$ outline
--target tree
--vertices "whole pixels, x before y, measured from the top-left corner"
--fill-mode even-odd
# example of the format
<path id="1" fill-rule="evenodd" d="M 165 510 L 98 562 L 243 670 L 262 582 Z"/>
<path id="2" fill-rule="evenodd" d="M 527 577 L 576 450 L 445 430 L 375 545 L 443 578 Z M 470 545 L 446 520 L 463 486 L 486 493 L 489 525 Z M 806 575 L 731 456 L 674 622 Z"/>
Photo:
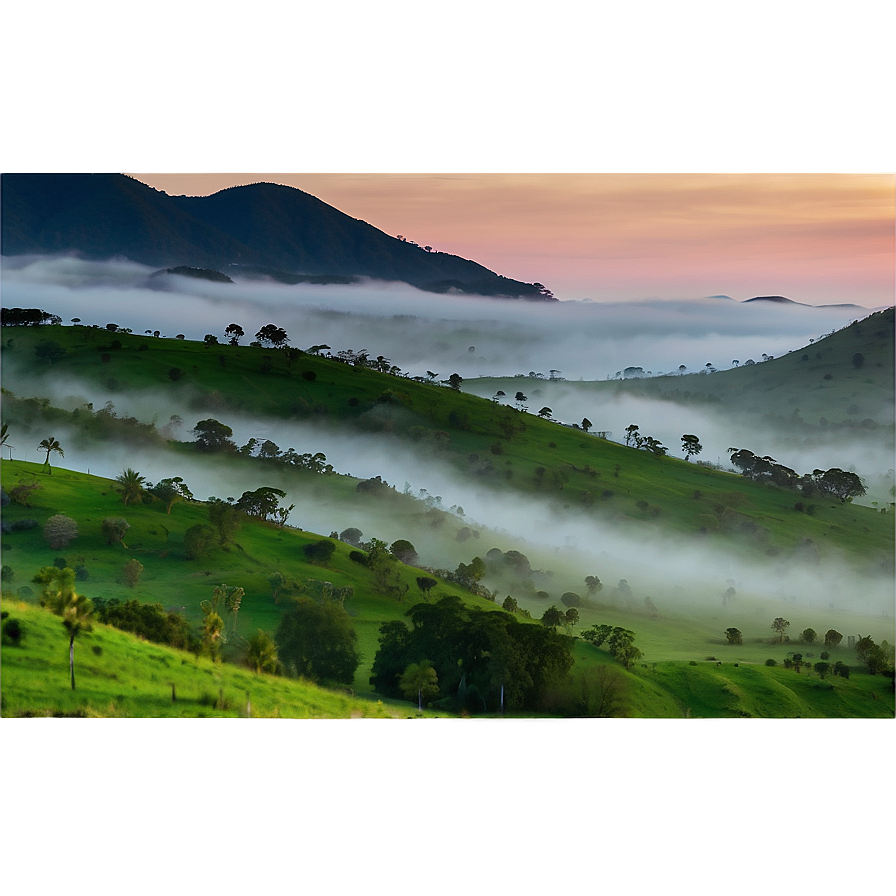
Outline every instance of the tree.
<path id="1" fill-rule="evenodd" d="M 640 447 L 641 442 L 641 438 L 639 434 L 639 425 L 632 424 L 627 426 L 625 430 L 626 435 L 625 438 L 625 444 L 628 446 Z"/>
<path id="2" fill-rule="evenodd" d="M 268 345 L 274 347 L 280 347 L 290 340 L 284 329 L 270 323 L 261 328 L 255 335 L 256 340 L 263 345 Z"/>
<path id="3" fill-rule="evenodd" d="M 229 543 L 242 524 L 244 515 L 243 511 L 228 501 L 224 501 L 215 497 L 211 497 L 208 502 L 207 509 L 209 520 L 217 532 L 220 544 L 225 545 Z"/>
<path id="4" fill-rule="evenodd" d="M 51 475 L 52 472 L 49 459 L 51 453 L 55 452 L 64 458 L 64 452 L 59 442 L 52 435 L 39 443 L 38 450 L 46 451 L 45 465 Z"/>
<path id="5" fill-rule="evenodd" d="M 206 334 L 203 339 L 204 343 L 207 349 L 213 345 L 217 345 L 218 341 L 217 337 L 213 334 Z"/>
<path id="6" fill-rule="evenodd" d="M 174 477 L 161 480 L 154 486 L 147 484 L 147 488 L 150 493 L 164 502 L 166 507 L 166 514 L 170 514 L 174 504 L 184 500 L 193 500 L 193 495 L 181 477 Z"/>
<path id="7" fill-rule="evenodd" d="M 118 517 L 107 517 L 102 520 L 101 527 L 102 534 L 106 539 L 108 545 L 120 544 L 124 547 L 127 547 L 123 541 L 124 536 L 130 527 L 130 525 L 125 519 Z"/>
<path id="8" fill-rule="evenodd" d="M 585 581 L 587 592 L 589 597 L 593 597 L 602 590 L 603 585 L 598 577 L 594 576 L 586 576 L 584 581 Z"/>
<path id="9" fill-rule="evenodd" d="M 78 527 L 75 520 L 63 514 L 55 514 L 46 521 L 43 530 L 44 537 L 50 547 L 54 549 L 66 548 L 78 535 Z"/>
<path id="10" fill-rule="evenodd" d="M 422 711 L 422 703 L 423 697 L 432 698 L 438 695 L 439 691 L 437 671 L 427 659 L 420 662 L 409 665 L 401 677 L 399 686 L 406 699 L 411 699 L 415 694 L 418 699 L 418 710 Z"/>
<path id="11" fill-rule="evenodd" d="M 591 421 L 586 417 L 582 419 L 581 428 L 587 433 L 593 425 Z"/>
<path id="12" fill-rule="evenodd" d="M 137 585 L 145 567 L 136 559 L 130 559 L 124 566 L 122 570 L 122 575 L 125 582 L 129 587 L 133 588 Z"/>
<path id="13" fill-rule="evenodd" d="M 316 682 L 331 682 L 351 684 L 360 659 L 357 647 L 357 637 L 347 612 L 336 603 L 330 602 L 322 604 L 306 599 L 301 599 L 282 616 L 275 637 L 281 662 L 294 669 L 296 674 Z"/>
<path id="14" fill-rule="evenodd" d="M 233 617 L 232 631 L 235 632 L 236 627 L 237 617 L 245 592 L 243 588 L 238 586 L 227 586 L 225 583 L 215 587 L 213 593 L 213 605 L 216 610 L 220 603 L 223 609 L 229 610 Z"/>
<path id="15" fill-rule="evenodd" d="M 236 502 L 234 506 L 248 516 L 260 519 L 267 519 L 276 513 L 280 498 L 286 497 L 285 491 L 271 487 L 261 487 L 255 490 L 243 492 L 241 496 Z"/>
<path id="16" fill-rule="evenodd" d="M 200 451 L 208 452 L 235 451 L 237 446 L 231 439 L 233 432 L 230 427 L 212 418 L 197 422 L 192 431 L 196 438 L 196 443 Z"/>
<path id="17" fill-rule="evenodd" d="M 361 530 L 354 527 L 349 527 L 342 531 L 338 536 L 341 541 L 356 547 L 358 546 L 363 535 Z"/>
<path id="18" fill-rule="evenodd" d="M 141 498 L 144 490 L 145 481 L 145 477 L 140 474 L 131 468 L 127 468 L 114 479 L 119 484 L 114 489 L 121 494 L 123 503 L 126 505 Z"/>
<path id="19" fill-rule="evenodd" d="M 544 419 L 548 419 L 552 417 L 553 413 L 552 408 L 545 406 L 538 411 L 538 416 Z"/>
<path id="20" fill-rule="evenodd" d="M 564 618 L 564 622 L 566 626 L 574 626 L 578 624 L 579 620 L 579 610 L 575 607 L 569 607 L 566 612 Z"/>
<path id="21" fill-rule="evenodd" d="M 785 633 L 790 624 L 790 622 L 780 617 L 774 619 L 771 627 L 777 635 L 777 639 L 779 642 L 783 642 L 785 638 Z"/>
<path id="22" fill-rule="evenodd" d="M 581 607 L 583 604 L 582 598 L 577 593 L 569 591 L 563 594 L 560 599 L 563 605 L 570 608 L 577 607 Z"/>
<path id="23" fill-rule="evenodd" d="M 742 633 L 737 628 L 731 627 L 726 630 L 726 637 L 730 645 L 743 645 L 743 640 Z"/>
<path id="24" fill-rule="evenodd" d="M 863 496 L 866 492 L 866 488 L 857 474 L 837 468 L 832 468 L 826 471 L 816 470 L 812 474 L 814 486 L 824 494 L 835 496 L 843 503 L 855 497 Z"/>
<path id="25" fill-rule="evenodd" d="M 405 539 L 398 539 L 390 547 L 390 551 L 398 560 L 407 565 L 416 566 L 419 562 L 419 557 L 413 544 Z"/>
<path id="26" fill-rule="evenodd" d="M 257 674 L 263 672 L 276 674 L 280 667 L 279 658 L 276 643 L 271 636 L 262 630 L 258 630 L 256 634 L 249 639 L 246 652 L 246 665 Z"/>
<path id="27" fill-rule="evenodd" d="M 842 641 L 843 635 L 836 630 L 831 629 L 826 632 L 824 639 L 825 647 L 836 648 L 840 643 Z"/>
<path id="28" fill-rule="evenodd" d="M 463 382 L 463 378 L 457 373 L 454 373 L 449 376 L 448 380 L 448 384 L 454 391 L 459 391 L 461 386 Z"/>
<path id="29" fill-rule="evenodd" d="M 801 634 L 801 641 L 806 644 L 813 644 L 817 639 L 817 634 L 814 629 L 810 628 L 806 628 Z"/>
<path id="30" fill-rule="evenodd" d="M 511 613 L 515 613 L 519 611 L 518 602 L 512 596 L 508 595 L 505 599 L 502 604 L 502 608 L 506 611 Z"/>
<path id="31" fill-rule="evenodd" d="M 542 625 L 553 628 L 561 624 L 564 619 L 564 613 L 555 606 L 553 605 L 546 610 L 541 618 Z"/>
<path id="32" fill-rule="evenodd" d="M 681 436 L 682 445 L 682 449 L 685 455 L 686 461 L 689 461 L 692 455 L 697 455 L 702 452 L 703 447 L 696 436 L 691 434 L 686 434 Z"/>
<path id="33" fill-rule="evenodd" d="M 232 323 L 226 327 L 224 331 L 225 337 L 229 337 L 229 343 L 234 346 L 239 344 L 239 339 L 245 335 L 243 328 L 237 324 Z"/>
<path id="34" fill-rule="evenodd" d="M 41 604 L 47 607 L 55 614 L 62 617 L 63 624 L 69 634 L 69 652 L 71 689 L 75 691 L 74 654 L 74 643 L 77 636 L 92 629 L 91 617 L 93 612 L 93 605 L 89 598 L 75 593 L 74 586 L 74 570 L 70 568 L 60 569 L 53 567 L 43 567 L 34 578 L 34 582 L 42 586 Z"/>
<path id="35" fill-rule="evenodd" d="M 184 536 L 184 549 L 187 559 L 197 559 L 205 554 L 211 545 L 215 537 L 215 532 L 210 526 L 202 524 L 196 524 L 185 531 Z"/>
<path id="36" fill-rule="evenodd" d="M 425 598 L 428 599 L 429 592 L 438 584 L 437 580 L 431 577 L 426 576 L 416 577 L 416 583 L 418 587 L 423 593 Z"/>

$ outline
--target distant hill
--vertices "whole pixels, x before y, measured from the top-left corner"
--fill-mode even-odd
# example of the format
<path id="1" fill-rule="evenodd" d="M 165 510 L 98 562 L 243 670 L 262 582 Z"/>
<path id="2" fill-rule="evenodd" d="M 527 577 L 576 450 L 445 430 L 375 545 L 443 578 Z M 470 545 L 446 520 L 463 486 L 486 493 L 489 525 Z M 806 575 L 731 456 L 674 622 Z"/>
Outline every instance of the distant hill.
<path id="1" fill-rule="evenodd" d="M 823 305 L 816 306 L 805 303 L 797 302 L 783 296 L 776 296 L 758 296 L 743 301 L 744 304 L 748 303 L 761 302 L 776 304 L 780 304 L 795 305 L 803 307 L 840 308 L 855 308 L 865 312 L 869 310 L 861 306 L 850 303 L 843 303 Z M 714 298 L 727 298 L 723 296 L 715 296 Z"/>
<path id="2" fill-rule="evenodd" d="M 428 251 L 410 242 L 392 237 L 296 188 L 264 183 L 229 188 L 209 196 L 171 196 L 121 174 L 3 174 L 2 179 L 2 255 L 76 252 L 94 260 L 122 256 L 137 262 L 163 268 L 186 267 L 222 270 L 232 276 L 241 266 L 252 276 L 269 269 L 275 276 L 362 277 L 405 282 L 425 290 L 548 301 L 555 299 L 546 288 L 505 278 L 475 262 L 446 253 Z"/>

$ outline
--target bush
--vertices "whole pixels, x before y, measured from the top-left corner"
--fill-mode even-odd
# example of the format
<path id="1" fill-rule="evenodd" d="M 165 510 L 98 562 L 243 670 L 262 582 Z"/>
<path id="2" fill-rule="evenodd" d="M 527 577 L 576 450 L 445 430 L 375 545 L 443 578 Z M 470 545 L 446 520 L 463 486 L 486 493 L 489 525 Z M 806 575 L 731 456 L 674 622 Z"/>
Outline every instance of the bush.
<path id="1" fill-rule="evenodd" d="M 180 379 L 183 375 L 184 371 L 177 367 L 172 367 L 168 372 L 168 376 L 172 381 L 176 381 Z"/>
<path id="2" fill-rule="evenodd" d="M 23 519 L 21 520 L 13 521 L 10 525 L 11 531 L 24 531 L 29 530 L 38 526 L 37 520 L 33 519 Z"/>
<path id="3" fill-rule="evenodd" d="M 308 561 L 325 564 L 328 562 L 335 550 L 335 544 L 326 539 L 303 546 L 303 553 Z"/>
<path id="4" fill-rule="evenodd" d="M 184 535 L 184 549 L 187 559 L 197 559 L 205 555 L 209 549 L 215 538 L 215 532 L 210 526 L 202 524 L 198 524 L 188 528 Z"/>
<path id="5" fill-rule="evenodd" d="M 0 579 L 5 582 L 11 582 L 14 577 L 14 572 L 11 566 L 4 564 L 0 573 Z"/>
<path id="6" fill-rule="evenodd" d="M 44 537 L 50 547 L 56 549 L 67 547 L 78 535 L 77 523 L 71 518 L 63 514 L 55 514 L 46 521 L 43 531 Z"/>
<path id="7" fill-rule="evenodd" d="M 765 661 L 765 665 L 770 667 L 773 666 L 777 666 L 777 662 L 774 658 L 770 658 Z"/>
<path id="8" fill-rule="evenodd" d="M 309 382 L 314 382 L 317 376 L 315 371 L 310 370 L 304 371 L 301 375 L 303 379 Z"/>
<path id="9" fill-rule="evenodd" d="M 20 621 L 14 618 L 6 618 L 2 624 L 2 643 L 6 645 L 15 646 L 20 646 L 24 634 Z"/>
<path id="10" fill-rule="evenodd" d="M 58 556 L 54 559 L 53 564 L 56 568 L 63 569 L 67 568 L 68 564 L 66 558 Z"/>
<path id="11" fill-rule="evenodd" d="M 367 555 L 360 551 L 351 551 L 349 557 L 349 559 L 354 562 L 362 565 L 366 565 L 367 561 Z"/>
<path id="12" fill-rule="evenodd" d="M 145 567 L 136 559 L 132 559 L 123 566 L 122 575 L 125 582 L 131 589 L 137 585 Z"/>

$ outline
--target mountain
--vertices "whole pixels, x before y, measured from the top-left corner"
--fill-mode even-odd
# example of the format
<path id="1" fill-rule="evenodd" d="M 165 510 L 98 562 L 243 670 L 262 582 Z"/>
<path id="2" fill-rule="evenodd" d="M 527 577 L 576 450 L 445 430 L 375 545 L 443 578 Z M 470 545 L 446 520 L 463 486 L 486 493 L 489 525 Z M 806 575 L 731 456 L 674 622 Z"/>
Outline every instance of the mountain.
<path id="1" fill-rule="evenodd" d="M 743 301 L 744 303 L 759 302 L 766 302 L 780 304 L 801 304 L 782 296 L 758 296 Z"/>
<path id="2" fill-rule="evenodd" d="M 88 258 L 103 259 L 121 256 L 140 263 L 164 268 L 187 267 L 224 270 L 231 275 L 237 265 L 249 276 L 271 276 L 278 280 L 288 276 L 363 277 L 404 282 L 425 290 L 554 301 L 552 294 L 541 286 L 505 278 L 475 262 L 451 254 L 427 251 L 411 242 L 394 238 L 296 188 L 264 183 L 229 188 L 209 196 L 171 196 L 121 174 L 3 174 L 0 201 L 2 216 L 2 255 L 77 252 Z"/>
<path id="3" fill-rule="evenodd" d="M 854 308 L 859 310 L 864 313 L 867 313 L 869 309 L 852 303 L 843 303 L 820 305 L 816 306 L 805 303 L 797 302 L 782 296 L 758 296 L 743 301 L 743 304 L 757 302 L 762 302 L 783 305 L 797 305 L 802 307 L 837 308 Z M 725 298 L 716 296 L 712 298 Z"/>

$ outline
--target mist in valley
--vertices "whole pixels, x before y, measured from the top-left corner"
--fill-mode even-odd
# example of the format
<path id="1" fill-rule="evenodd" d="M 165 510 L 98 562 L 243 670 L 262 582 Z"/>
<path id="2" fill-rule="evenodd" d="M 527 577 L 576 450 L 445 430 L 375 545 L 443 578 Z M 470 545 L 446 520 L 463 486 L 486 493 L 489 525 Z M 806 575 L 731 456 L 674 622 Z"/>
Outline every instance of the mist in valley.
<path id="1" fill-rule="evenodd" d="M 545 570 L 553 604 L 567 590 L 583 593 L 585 575 L 598 576 L 606 587 L 600 599 L 612 603 L 613 586 L 625 578 L 639 607 L 648 595 L 662 613 L 722 609 L 722 595 L 731 587 L 737 592 L 737 612 L 765 613 L 766 604 L 789 604 L 813 613 L 812 625 L 824 625 L 824 612 L 849 612 L 883 618 L 892 608 L 892 575 L 858 575 L 851 565 L 829 557 L 807 562 L 784 556 L 757 563 L 697 536 L 689 539 L 664 536 L 654 529 L 602 520 L 554 502 L 498 493 L 450 468 L 424 449 L 380 433 L 350 434 L 319 423 L 276 421 L 201 409 L 148 393 L 112 392 L 88 383 L 57 382 L 50 373 L 40 382 L 19 376 L 12 356 L 3 360 L 6 386 L 22 398 L 40 394 L 69 409 L 91 401 L 96 409 L 112 400 L 116 411 L 163 427 L 174 413 L 184 420 L 176 438 L 188 441 L 195 422 L 211 415 L 232 427 L 237 445 L 270 439 L 282 450 L 324 453 L 337 472 L 364 478 L 380 476 L 399 491 L 421 498 L 420 508 L 456 509 L 452 520 L 432 528 L 374 501 L 334 497 L 321 478 L 320 488 L 274 464 L 243 464 L 237 476 L 227 464 L 150 447 L 80 443 L 75 433 L 55 432 L 67 451 L 63 466 L 111 478 L 131 466 L 151 481 L 181 475 L 197 498 L 233 496 L 266 485 L 286 490 L 285 505 L 296 504 L 288 524 L 325 535 L 351 527 L 388 542 L 405 537 L 415 545 L 425 566 L 449 569 L 495 548 L 523 550 L 535 569 Z M 367 284 L 351 286 L 290 286 L 260 282 L 214 283 L 182 277 L 151 278 L 152 269 L 124 262 L 97 263 L 66 258 L 4 259 L 4 305 L 40 308 L 89 325 L 114 322 L 139 334 L 147 330 L 199 339 L 211 331 L 222 341 L 225 326 L 236 321 L 249 335 L 270 321 L 287 330 L 292 346 L 367 349 L 414 375 L 461 373 L 475 393 L 475 375 L 560 370 L 565 379 L 605 377 L 632 363 L 654 371 L 727 365 L 727 360 L 787 352 L 866 313 L 858 309 L 826 309 L 739 303 L 724 299 L 627 303 L 532 303 L 435 296 L 401 284 Z M 619 442 L 632 422 L 680 456 L 680 435 L 696 432 L 705 448 L 698 459 L 726 463 L 728 446 L 747 447 L 802 472 L 831 465 L 882 476 L 892 467 L 892 455 L 874 441 L 794 443 L 787 433 L 701 409 L 641 398 L 608 398 L 540 380 L 520 380 L 534 410 L 549 404 L 556 419 L 577 423 L 585 416 Z M 541 615 L 543 603 L 520 594 L 520 604 Z M 36 450 L 18 447 L 16 458 L 41 461 Z M 504 589 L 508 582 L 485 579 L 486 586 Z M 463 528 L 470 529 L 469 539 L 457 540 Z"/>
<path id="2" fill-rule="evenodd" d="M 160 331 L 163 336 L 200 339 L 210 332 L 223 341 L 223 329 L 233 321 L 244 328 L 247 343 L 261 326 L 272 322 L 286 330 L 295 348 L 326 344 L 334 351 L 352 349 L 386 357 L 410 375 L 425 376 L 431 370 L 443 380 L 455 372 L 466 378 L 559 370 L 566 379 L 604 379 L 631 365 L 656 373 L 675 371 L 682 365 L 696 372 L 711 362 L 718 370 L 731 366 L 731 361 L 785 353 L 869 313 L 869 309 L 736 302 L 728 298 L 654 299 L 632 302 L 533 302 L 431 294 L 400 283 L 369 281 L 352 285 L 285 285 L 269 281 L 241 279 L 236 265 L 225 272 L 237 281 L 230 284 L 155 273 L 153 269 L 125 261 L 93 262 L 71 257 L 18 256 L 4 259 L 2 282 L 6 307 L 40 307 L 68 321 L 76 317 L 87 325 L 114 322 L 137 333 Z"/>

